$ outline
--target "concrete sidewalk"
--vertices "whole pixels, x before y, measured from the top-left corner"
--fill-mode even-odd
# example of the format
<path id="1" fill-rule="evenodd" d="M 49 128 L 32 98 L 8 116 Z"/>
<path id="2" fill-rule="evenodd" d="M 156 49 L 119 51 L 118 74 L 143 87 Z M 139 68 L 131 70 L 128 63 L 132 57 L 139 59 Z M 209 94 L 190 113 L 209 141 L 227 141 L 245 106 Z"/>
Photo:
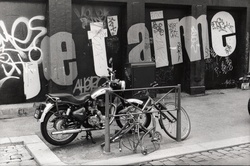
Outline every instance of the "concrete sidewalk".
<path id="1" fill-rule="evenodd" d="M 216 165 L 220 163 L 224 165 L 228 165 L 232 162 L 232 164 L 249 165 L 250 163 L 250 136 L 248 137 L 242 137 L 212 142 L 198 144 L 174 148 L 166 149 L 162 149 L 154 152 L 145 156 L 139 153 L 132 155 L 95 161 L 95 160 L 82 164 L 85 165 L 181 165 L 209 165 Z M 42 141 L 42 140 L 35 135 L 28 136 L 14 137 L 4 138 L 0 138 L 0 165 L 67 165 L 60 160 Z M 238 157 L 237 161 L 228 161 L 230 157 L 235 159 Z"/>
<path id="2" fill-rule="evenodd" d="M 243 91 L 239 89 L 228 89 L 224 90 L 215 90 L 207 91 L 204 96 L 190 96 L 186 94 L 182 94 L 182 105 L 187 111 L 190 117 L 192 125 L 191 133 L 187 140 L 181 142 L 177 142 L 168 138 L 163 135 L 164 137 L 160 150 L 154 152 L 144 157 L 139 151 L 138 154 L 119 152 L 116 147 L 111 150 L 111 155 L 104 155 L 100 147 L 100 143 L 104 141 L 103 131 L 93 133 L 93 137 L 97 143 L 93 145 L 85 140 L 81 139 L 82 134 L 73 142 L 66 146 L 60 147 L 56 147 L 49 144 L 41 137 L 39 125 L 33 117 L 34 109 L 32 108 L 33 103 L 23 105 L 19 104 L 6 107 L 1 105 L 0 110 L 0 147 L 6 147 L 21 143 L 30 154 L 35 162 L 39 165 L 53 165 L 57 164 L 76 165 L 129 165 L 133 164 L 142 165 L 155 165 L 159 162 L 168 165 L 169 161 L 177 159 L 180 161 L 180 158 L 189 154 L 194 154 L 216 150 L 220 150 L 229 147 L 247 145 L 250 143 L 250 117 L 247 111 L 247 102 L 250 95 L 250 90 Z M 211 160 L 212 164 L 208 160 L 209 165 L 217 165 L 216 162 L 221 163 L 223 160 Z M 50 156 L 54 156 L 50 163 L 46 159 Z M 229 152 L 232 153 L 243 153 L 242 152 Z M 243 160 L 241 165 L 246 163 Z M 250 159 L 246 157 L 246 162 Z M 178 164 L 169 164 L 171 165 L 179 165 Z M 202 165 L 202 162 L 197 164 Z"/>

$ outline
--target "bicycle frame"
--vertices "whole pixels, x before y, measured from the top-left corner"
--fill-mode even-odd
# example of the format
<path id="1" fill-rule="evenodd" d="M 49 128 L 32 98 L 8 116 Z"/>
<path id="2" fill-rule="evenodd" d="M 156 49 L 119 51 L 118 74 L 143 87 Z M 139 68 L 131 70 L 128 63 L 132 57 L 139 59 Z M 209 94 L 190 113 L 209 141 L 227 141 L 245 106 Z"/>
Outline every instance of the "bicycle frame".
<path id="1" fill-rule="evenodd" d="M 119 130 L 111 140 L 111 142 L 115 142 L 116 140 L 120 139 L 119 144 L 119 150 L 122 151 L 121 145 L 123 144 L 123 139 L 124 135 L 131 131 L 132 131 L 133 138 L 132 145 L 130 143 L 129 137 L 128 139 L 129 143 L 133 152 L 136 152 L 138 146 L 140 146 L 142 150 L 141 152 L 145 155 L 148 154 L 147 150 L 148 149 L 143 146 L 143 142 L 145 138 L 146 135 L 149 134 L 151 135 L 151 141 L 154 146 L 154 151 L 157 149 L 154 144 L 153 141 L 157 141 L 159 140 L 154 140 L 155 138 L 154 136 L 156 132 L 156 119 L 155 121 L 156 116 L 151 112 L 153 107 L 155 107 L 160 113 L 161 109 L 157 108 L 158 107 L 154 104 L 149 107 L 147 106 L 151 100 L 151 102 L 154 102 L 153 97 L 152 99 L 149 95 L 147 101 L 144 105 L 142 109 L 138 109 L 142 112 L 140 113 L 129 113 L 131 112 L 127 111 L 128 114 L 125 114 L 125 116 L 129 116 L 126 123 L 121 130 Z M 139 120 L 142 113 L 143 114 L 145 113 L 151 113 L 152 121 L 152 126 L 150 129 L 146 129 L 143 125 L 142 126 Z M 140 128 L 145 132 L 141 137 L 140 135 Z M 135 133 L 137 133 L 137 143 L 135 140 Z M 158 133 L 158 135 L 160 134 L 160 141 L 162 137 L 160 133 Z M 138 115 L 136 119 L 134 115 Z M 131 108 L 127 108 L 128 111 Z M 129 149 L 129 148 L 124 145 L 125 147 Z M 132 108 L 134 107 L 132 106 L 131 106 Z"/>
<path id="2" fill-rule="evenodd" d="M 142 114 L 149 113 L 152 115 L 152 113 L 158 112 L 160 115 L 160 119 L 159 120 L 159 115 L 158 117 L 161 128 L 163 128 L 162 125 L 166 126 L 164 125 L 166 124 L 161 123 L 164 119 L 170 122 L 175 122 L 177 125 L 177 133 L 175 138 L 172 138 L 178 141 L 178 142 L 181 141 L 180 118 L 180 111 L 178 110 L 183 110 L 183 109 L 180 105 L 180 92 L 181 92 L 180 88 L 180 84 L 176 85 L 178 86 L 172 86 L 158 87 L 156 88 L 158 89 L 163 88 L 172 88 L 171 90 L 164 94 L 161 98 L 156 101 L 155 102 L 153 98 L 148 97 L 146 102 L 140 108 L 132 103 L 128 103 L 134 107 L 138 110 L 141 110 Z M 170 105 L 175 106 L 170 109 L 168 108 L 169 109 L 165 108 L 169 106 L 165 105 L 166 103 L 163 104 L 162 101 L 169 93 L 173 92 L 174 89 L 175 91 L 175 102 L 173 103 L 170 102 Z M 110 152 L 110 140 L 109 133 L 105 138 L 105 142 L 107 146 L 105 146 L 104 152 Z M 136 90 L 138 91 L 142 90 L 146 88 L 139 88 L 135 89 L 128 89 L 123 91 L 126 91 Z M 171 113 L 171 111 L 177 111 L 177 117 L 172 115 L 176 115 L 175 113 Z M 126 102 L 127 104 L 126 99 L 125 99 L 120 96 L 117 96 Z M 153 130 L 155 128 L 151 127 L 153 128 L 146 130 L 149 132 Z M 152 89 L 157 89 L 152 87 L 154 88 L 148 88 L 147 89 L 147 90 Z M 106 131 L 108 134 L 109 132 L 108 127 Z M 149 107 L 148 105 L 150 101 L 152 101 L 150 105 Z M 128 131 L 135 126 L 132 127 L 132 125 L 130 129 L 127 128 Z M 110 96 L 107 92 L 106 97 Z M 108 92 L 110 93 L 117 92 L 115 91 L 111 91 L 113 92 Z M 150 112 L 145 110 L 147 109 L 146 108 L 151 111 Z M 131 113 L 132 115 L 135 114 L 139 114 L 137 113 Z M 117 116 L 125 116 L 123 115 L 125 114 L 121 115 L 121 114 Z M 156 109 L 152 109 L 153 106 Z M 156 122 L 153 122 L 154 124 L 155 126 Z M 105 111 L 108 113 L 108 110 Z M 163 113 L 163 112 L 167 112 L 168 113 Z M 118 133 L 122 133 L 121 131 Z M 122 136 L 118 137 L 121 138 Z M 146 111 L 147 112 L 143 112 L 144 111 Z M 166 129 L 165 132 L 167 132 Z M 125 133 L 127 132 L 122 132 Z"/>
<path id="3" fill-rule="evenodd" d="M 112 142 L 112 143 L 119 139 L 120 139 L 119 144 L 119 149 L 121 152 L 122 148 L 121 150 L 121 145 L 122 137 L 126 134 L 130 132 L 131 130 L 135 132 L 135 131 L 139 131 L 139 127 L 141 127 L 142 130 L 146 133 L 148 131 L 139 121 L 139 117 L 140 115 L 135 118 L 133 113 L 130 113 L 125 115 L 130 117 L 126 119 L 128 120 L 127 121 L 125 125 L 116 133 L 115 134 L 111 139 L 110 142 Z M 140 142 L 139 140 L 137 144 L 133 144 L 133 151 L 135 151 L 138 146 Z M 105 144 L 105 142 L 100 145 L 102 146 L 106 145 Z M 139 132 L 137 132 L 138 134 L 138 139 L 139 137 Z M 135 134 L 133 133 L 132 133 L 133 135 Z M 133 129 L 135 130 L 132 130 Z"/>
<path id="4" fill-rule="evenodd" d="M 136 106 L 134 106 L 142 112 L 142 114 L 146 113 L 150 113 L 152 118 L 152 126 L 149 130 L 148 128 L 146 133 L 141 137 L 140 138 L 139 131 L 137 136 L 139 141 L 135 144 L 133 144 L 133 150 L 135 151 L 138 146 L 140 145 L 143 150 L 143 144 L 142 140 L 144 140 L 144 137 L 149 133 L 154 134 L 156 131 L 156 120 L 155 120 L 157 117 L 159 122 L 160 122 L 159 120 L 160 116 L 157 116 L 153 113 L 157 113 L 159 114 L 164 118 L 171 122 L 172 123 L 178 120 L 177 119 L 170 111 L 176 111 L 176 109 L 170 110 L 167 109 L 161 102 L 167 95 L 173 91 L 173 89 L 166 93 L 160 98 L 156 102 L 151 96 L 147 95 L 147 99 L 145 103 L 143 105 L 142 109 Z M 135 125 L 134 125 L 129 128 L 128 131 L 132 129 Z M 121 142 L 120 140 L 119 148 L 121 151 Z M 160 125 L 163 130 L 163 125 L 162 123 L 158 123 L 160 124 Z M 127 131 L 122 134 L 123 135 L 127 133 Z M 137 129 L 138 131 L 138 125 L 136 125 Z M 119 137 L 122 138 L 123 136 Z M 133 114 L 132 112 L 131 114 Z"/>
<path id="5" fill-rule="evenodd" d="M 173 89 L 171 90 L 167 93 L 164 94 L 161 98 L 156 101 L 151 97 L 152 96 L 147 95 L 148 98 L 144 105 L 142 109 L 142 111 L 143 113 L 146 108 L 152 109 L 154 107 L 156 109 L 158 110 L 156 111 L 152 111 L 154 112 L 150 111 L 152 112 L 150 113 L 157 112 L 163 116 L 163 117 L 168 119 L 171 122 L 173 122 L 173 120 L 177 121 L 177 118 L 176 118 L 172 115 L 170 111 L 175 111 L 173 110 L 167 110 L 167 109 L 161 102 L 167 95 L 173 91 Z M 165 115 L 167 114 L 162 113 L 164 112 L 168 113 L 169 116 Z M 150 103 L 151 101 L 151 106 L 146 106 Z M 162 112 L 162 107 L 165 110 L 163 111 Z M 162 106 L 161 107 L 160 109 L 158 105 Z M 162 124 L 160 124 L 160 125 L 162 129 Z M 170 116 L 171 118 L 168 117 Z"/>
<path id="6" fill-rule="evenodd" d="M 144 113 L 137 113 L 137 118 L 134 117 L 135 114 L 130 113 L 126 116 L 130 116 L 130 118 L 127 122 L 122 129 L 117 132 L 114 137 L 111 141 L 114 142 L 119 139 L 120 139 L 119 144 L 119 151 L 122 151 L 122 145 L 128 149 L 133 151 L 134 153 L 137 151 L 137 147 L 139 146 L 141 147 L 141 151 L 144 155 L 148 154 L 147 149 L 143 145 L 144 140 L 146 135 L 149 134 L 151 135 L 151 141 L 154 146 L 154 150 L 150 152 L 152 152 L 158 149 L 154 145 L 153 141 L 157 141 L 154 136 L 156 131 L 156 121 L 153 114 L 151 114 L 153 121 L 153 127 L 149 129 L 147 129 L 140 123 L 139 118 L 140 120 L 140 115 Z M 130 132 L 131 130 L 132 132 L 132 141 L 128 137 L 129 144 L 131 148 L 131 149 L 124 145 L 123 143 L 123 139 L 124 135 Z M 141 136 L 140 135 L 140 126 L 145 133 Z M 137 141 L 134 140 L 136 140 L 136 136 L 137 137 Z M 137 136 L 134 135 L 136 135 L 137 132 Z M 130 143 L 132 142 L 132 144 Z"/>
<path id="7" fill-rule="evenodd" d="M 136 119 L 133 117 L 134 122 L 129 124 L 130 126 L 124 130 L 119 130 L 122 131 L 118 134 L 118 138 L 120 138 L 119 145 L 119 151 L 122 151 L 122 145 L 121 147 L 123 140 L 123 136 L 131 131 L 132 131 L 133 142 L 132 146 L 130 143 L 132 149 L 129 150 L 133 150 L 134 154 L 135 153 L 137 148 L 139 145 L 142 146 L 141 142 L 142 138 L 141 136 L 140 138 L 140 133 L 139 128 L 141 127 L 144 132 L 146 133 L 148 130 L 142 125 L 141 124 L 139 121 L 139 118 L 140 114 Z M 138 142 L 137 143 L 133 140 L 135 140 L 135 133 L 137 133 Z M 125 144 L 124 146 L 126 147 Z"/>

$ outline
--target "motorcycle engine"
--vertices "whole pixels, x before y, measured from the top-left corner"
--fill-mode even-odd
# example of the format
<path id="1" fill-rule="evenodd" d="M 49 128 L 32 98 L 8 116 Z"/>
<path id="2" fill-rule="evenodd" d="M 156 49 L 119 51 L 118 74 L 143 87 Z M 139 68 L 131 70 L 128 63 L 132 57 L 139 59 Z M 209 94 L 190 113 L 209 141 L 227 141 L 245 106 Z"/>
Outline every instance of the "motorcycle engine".
<path id="1" fill-rule="evenodd" d="M 90 108 L 89 106 L 89 109 L 91 113 L 91 114 L 88 119 L 88 122 L 91 126 L 101 128 L 103 125 L 105 121 L 105 117 L 102 115 L 101 111 L 97 109 L 93 109 L 92 107 Z"/>
<path id="2" fill-rule="evenodd" d="M 96 116 L 98 115 L 93 115 L 95 116 L 90 116 L 88 119 L 88 123 L 92 126 L 100 126 L 100 119 Z"/>

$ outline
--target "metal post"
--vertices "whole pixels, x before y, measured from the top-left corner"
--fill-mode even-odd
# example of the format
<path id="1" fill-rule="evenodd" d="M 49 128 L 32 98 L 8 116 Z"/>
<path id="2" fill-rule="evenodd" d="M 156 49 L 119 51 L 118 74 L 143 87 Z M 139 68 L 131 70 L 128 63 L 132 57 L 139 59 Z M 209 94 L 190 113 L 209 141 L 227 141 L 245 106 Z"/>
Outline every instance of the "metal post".
<path id="1" fill-rule="evenodd" d="M 181 86 L 182 85 L 178 84 L 178 98 L 177 113 L 177 141 L 180 142 L 181 140 Z"/>
<path id="2" fill-rule="evenodd" d="M 107 90 L 105 94 L 105 144 L 104 151 L 105 153 L 109 153 L 110 151 L 110 133 L 109 118 L 109 91 Z"/>

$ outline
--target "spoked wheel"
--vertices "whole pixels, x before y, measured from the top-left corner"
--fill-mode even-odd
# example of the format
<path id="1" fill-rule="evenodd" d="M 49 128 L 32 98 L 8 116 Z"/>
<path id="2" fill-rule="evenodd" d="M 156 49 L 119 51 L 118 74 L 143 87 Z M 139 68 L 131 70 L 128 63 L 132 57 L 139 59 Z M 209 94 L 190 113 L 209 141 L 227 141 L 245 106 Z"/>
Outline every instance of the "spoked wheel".
<path id="1" fill-rule="evenodd" d="M 123 134 L 124 136 L 126 129 L 127 131 L 130 126 L 129 124 L 125 124 L 127 125 L 123 126 L 123 128 L 117 131 L 115 131 L 115 134 L 111 136 L 109 141 L 111 142 L 109 143 L 113 143 L 117 141 L 118 139 L 121 143 L 120 139 L 123 137 Z M 105 147 L 105 143 L 104 141 L 101 145 L 102 149 L 103 148 Z M 119 147 L 121 145 L 119 142 Z"/>
<path id="2" fill-rule="evenodd" d="M 164 105 L 160 106 L 162 110 L 163 111 L 168 110 L 170 111 L 164 112 L 160 116 L 159 122 L 161 126 L 166 133 L 169 137 L 175 140 L 177 140 L 177 111 L 174 103 L 165 103 Z M 191 130 L 191 124 L 190 119 L 187 113 L 184 109 L 185 108 L 181 107 L 181 140 L 185 140 L 189 135 Z"/>
<path id="3" fill-rule="evenodd" d="M 143 136 L 141 142 L 142 140 L 141 145 L 141 153 L 144 155 L 146 155 L 155 151 L 159 149 L 160 148 L 160 144 L 162 140 L 162 134 L 160 132 L 151 130 L 149 131 Z"/>
<path id="4" fill-rule="evenodd" d="M 136 126 L 135 125 L 132 129 L 131 127 L 131 132 L 127 132 L 123 134 L 119 141 L 119 147 L 121 152 L 122 147 L 123 147 L 135 153 L 137 152 L 137 148 L 140 146 L 142 138 L 145 133 L 144 131 L 137 130 L 140 129 Z"/>
<path id="5" fill-rule="evenodd" d="M 123 147 L 124 147 L 129 150 L 135 153 L 137 152 L 137 148 L 139 141 L 137 134 L 128 133 L 124 135 L 123 134 L 122 140 L 121 138 L 119 142 L 120 152 L 122 148 Z"/>
<path id="6" fill-rule="evenodd" d="M 47 113 L 47 114 L 45 117 L 44 122 L 41 123 L 41 132 L 45 140 L 51 144 L 54 145 L 58 146 L 65 145 L 71 142 L 75 139 L 78 134 L 79 133 L 69 134 L 60 134 L 52 135 L 52 132 L 65 130 L 69 129 L 80 128 L 80 126 L 78 127 L 69 127 L 67 123 L 66 119 L 60 118 L 57 116 L 56 116 L 54 112 L 51 111 Z"/>
<path id="7" fill-rule="evenodd" d="M 146 128 L 150 125 L 151 119 L 151 115 L 149 114 L 141 114 L 139 118 L 140 118 L 140 123 Z M 142 112 L 138 109 L 137 111 L 135 107 L 125 106 L 127 107 L 125 107 L 120 104 L 117 108 L 116 114 L 118 115 L 121 114 L 126 114 L 124 113 L 123 112 L 123 110 L 129 107 L 131 108 L 131 110 L 127 110 L 134 113 L 138 113 Z M 117 125 L 121 128 L 126 124 L 127 120 L 127 119 L 126 115 L 124 116 L 120 116 L 116 117 L 116 121 Z M 142 105 L 137 106 L 140 108 L 142 108 Z M 135 105 L 137 104 L 133 104 Z"/>
<path id="8" fill-rule="evenodd" d="M 115 104 L 111 103 L 109 109 L 109 114 L 112 115 L 109 120 L 109 122 L 110 126 L 113 122 L 115 118 L 115 115 L 114 117 L 116 110 L 117 109 Z"/>

